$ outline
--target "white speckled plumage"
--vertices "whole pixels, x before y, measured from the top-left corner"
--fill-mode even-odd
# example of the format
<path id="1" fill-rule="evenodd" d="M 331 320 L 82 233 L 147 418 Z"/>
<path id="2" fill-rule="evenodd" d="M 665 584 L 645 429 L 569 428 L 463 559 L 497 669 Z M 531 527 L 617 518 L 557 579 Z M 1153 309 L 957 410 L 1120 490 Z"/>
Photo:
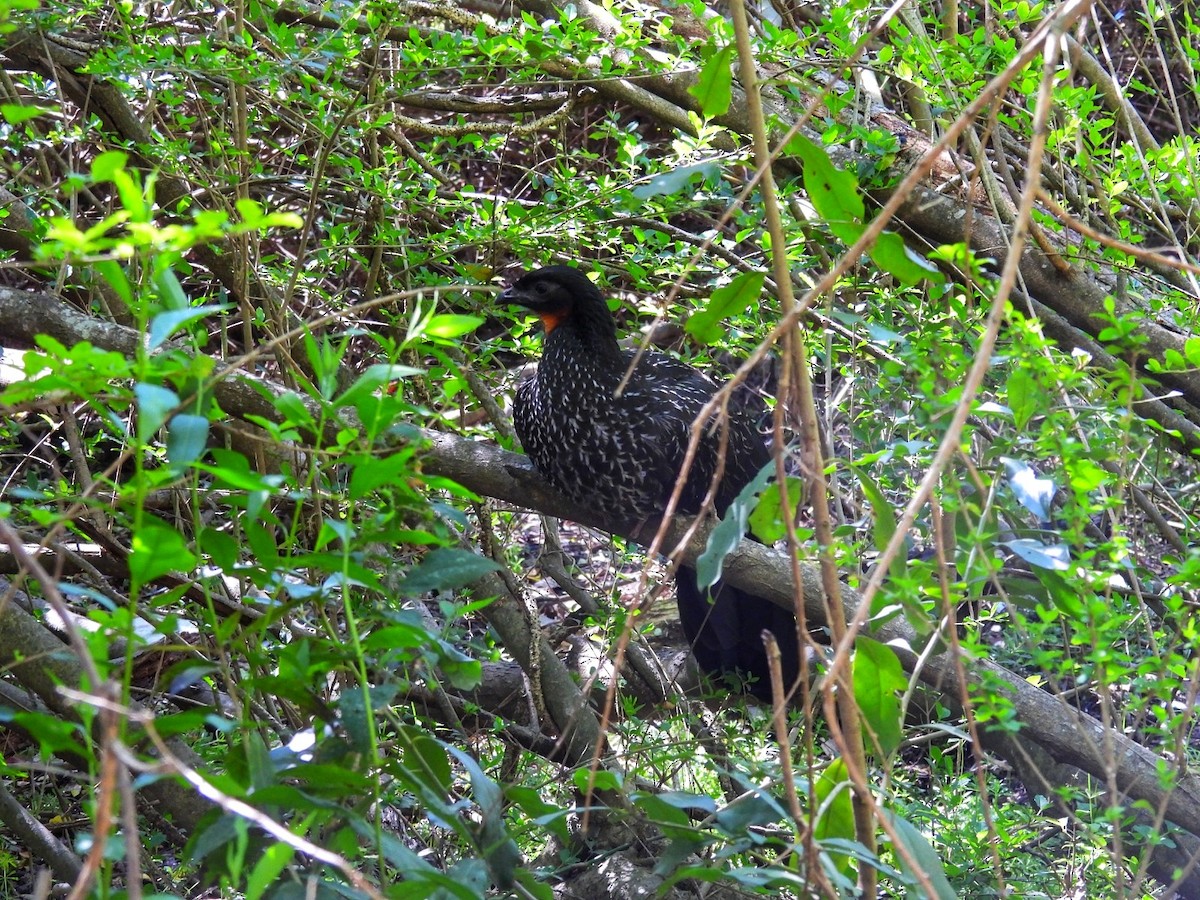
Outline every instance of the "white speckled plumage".
<path id="1" fill-rule="evenodd" d="M 599 291 L 579 269 L 554 265 L 524 275 L 502 294 L 501 301 L 531 308 L 546 324 L 542 359 L 536 371 L 517 387 L 513 422 L 523 445 L 541 474 L 574 501 L 618 517 L 639 518 L 663 512 L 685 459 L 692 424 L 718 387 L 695 368 L 654 350 L 643 355 L 619 396 L 617 390 L 635 355 L 618 347 L 614 320 Z M 794 616 L 764 599 L 720 584 L 713 588 L 713 604 L 698 587 L 693 570 L 681 568 L 677 576 L 677 594 L 682 624 L 702 669 L 715 673 L 736 671 L 755 678 L 749 689 L 759 697 L 769 698 L 766 660 L 759 633 L 766 627 L 775 633 L 781 647 L 785 678 L 792 678 L 799 669 Z M 770 458 L 751 418 L 735 412 L 719 425 L 710 424 L 701 438 L 677 511 L 687 514 L 699 513 L 718 466 L 722 428 L 727 431 L 725 463 L 715 496 L 715 508 L 721 513 Z"/>

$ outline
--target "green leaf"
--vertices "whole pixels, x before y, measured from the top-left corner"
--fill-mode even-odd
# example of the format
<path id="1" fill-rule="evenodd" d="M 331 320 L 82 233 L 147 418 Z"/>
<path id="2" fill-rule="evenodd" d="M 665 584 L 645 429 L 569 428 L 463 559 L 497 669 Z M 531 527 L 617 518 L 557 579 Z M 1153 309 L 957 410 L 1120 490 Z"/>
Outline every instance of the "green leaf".
<path id="1" fill-rule="evenodd" d="M 429 631 L 414 623 L 394 622 L 385 627 L 374 630 L 362 641 L 363 648 L 370 651 L 399 651 L 423 647 L 431 638 Z"/>
<path id="2" fill-rule="evenodd" d="M 170 572 L 189 572 L 196 566 L 196 558 L 182 535 L 172 527 L 155 518 L 146 518 L 133 534 L 132 549 L 128 559 L 130 574 L 134 584 L 133 594 L 139 593 L 141 587 Z"/>
<path id="3" fill-rule="evenodd" d="M 864 721 L 864 731 L 868 749 L 874 747 L 883 759 L 890 758 L 899 747 L 902 737 L 901 709 L 898 694 L 907 688 L 907 682 L 899 659 L 890 647 L 860 635 L 856 640 L 852 676 L 855 698 Z"/>
<path id="4" fill-rule="evenodd" d="M 450 314 L 439 314 L 430 318 L 424 329 L 424 333 L 429 336 L 442 339 L 450 339 L 459 337 L 475 330 L 485 320 L 481 317 L 472 315 Z"/>
<path id="5" fill-rule="evenodd" d="M 21 123 L 43 115 L 51 115 L 58 112 L 57 108 L 15 104 L 0 104 L 0 114 L 9 125 L 17 125 Z"/>
<path id="6" fill-rule="evenodd" d="M 336 409 L 355 405 L 360 399 L 371 396 L 384 387 L 394 381 L 422 374 L 424 370 L 401 365 L 383 364 L 376 364 L 368 367 L 334 402 Z"/>
<path id="7" fill-rule="evenodd" d="M 567 841 L 569 837 L 568 819 L 572 811 L 547 802 L 543 799 L 539 790 L 524 785 L 508 784 L 505 788 L 506 796 L 523 811 L 530 821 L 539 827 L 547 829 L 552 835 L 563 841 Z"/>
<path id="8" fill-rule="evenodd" d="M 451 590 L 465 586 L 500 568 L 497 563 L 470 551 L 453 548 L 439 548 L 428 553 L 419 565 L 410 570 L 397 589 L 404 596 L 414 596 L 436 590 Z"/>
<path id="9" fill-rule="evenodd" d="M 186 311 L 189 306 L 189 300 L 178 279 L 170 267 L 164 266 L 154 273 L 153 279 L 159 298 L 167 310 L 178 311 Z"/>
<path id="10" fill-rule="evenodd" d="M 1044 393 L 1033 374 L 1026 367 L 1016 366 L 1009 372 L 1006 384 L 1007 405 L 1012 412 L 1015 428 L 1019 431 L 1024 431 L 1031 418 L 1041 410 L 1043 405 L 1042 400 Z"/>
<path id="11" fill-rule="evenodd" d="M 725 330 L 721 325 L 726 319 L 740 314 L 759 300 L 765 281 L 765 272 L 742 272 L 727 285 L 714 291 L 705 309 L 691 316 L 686 322 L 685 330 L 704 343 L 709 344 L 715 343 L 724 336 Z"/>
<path id="12" fill-rule="evenodd" d="M 813 791 L 817 812 L 813 835 L 818 843 L 831 838 L 853 840 L 856 835 L 852 797 L 846 766 L 843 760 L 839 758 L 829 763 L 814 782 Z M 840 872 L 849 877 L 853 869 L 851 860 L 846 854 L 830 853 L 830 857 Z"/>
<path id="13" fill-rule="evenodd" d="M 558 896 L 553 886 L 536 873 L 525 867 L 521 867 L 514 872 L 516 884 L 520 886 L 522 892 L 532 900 L 554 900 Z"/>
<path id="14" fill-rule="evenodd" d="M 453 774 L 446 745 L 418 727 L 407 724 L 399 729 L 396 740 L 404 777 L 412 790 L 434 797 L 443 797 L 451 792 L 453 785 Z"/>
<path id="15" fill-rule="evenodd" d="M 352 749 L 359 754 L 369 752 L 372 744 L 370 725 L 371 718 L 368 714 L 368 706 L 372 701 L 372 687 L 368 685 L 359 685 L 351 688 L 341 695 L 336 705 L 343 731 Z"/>
<path id="16" fill-rule="evenodd" d="M 82 741 L 82 728 L 80 724 L 66 721 L 54 715 L 35 711 L 15 711 L 3 707 L 0 711 L 0 722 L 11 722 L 19 726 L 38 742 L 40 752 L 43 758 L 48 760 L 55 755 L 63 755 L 84 758 L 88 756 Z"/>
<path id="17" fill-rule="evenodd" d="M 664 802 L 655 794 L 644 792 L 635 792 L 631 798 L 634 806 L 642 810 L 651 821 L 661 826 L 684 828 L 690 827 L 690 821 L 687 813 L 673 805 Z"/>
<path id="18" fill-rule="evenodd" d="M 713 54 L 704 65 L 697 82 L 688 89 L 690 94 L 699 102 L 703 116 L 708 119 L 725 114 L 728 110 L 732 99 L 732 62 L 737 46 L 730 44 Z"/>
<path id="19" fill-rule="evenodd" d="M 852 173 L 835 167 L 824 149 L 802 135 L 797 135 L 790 141 L 787 149 L 801 157 L 804 184 L 810 200 L 833 234 L 847 244 L 852 244 L 862 232 L 865 215 L 865 207 L 859 191 L 857 180 Z"/>
<path id="20" fill-rule="evenodd" d="M 480 820 L 476 837 L 476 844 L 492 878 L 499 887 L 508 888 L 513 884 L 515 869 L 521 859 L 520 851 L 508 830 L 504 815 L 503 793 L 498 783 L 484 772 L 474 757 L 454 746 L 447 745 L 448 750 L 469 773 L 473 796 L 477 805 Z"/>
<path id="21" fill-rule="evenodd" d="M 128 278 L 121 263 L 112 259 L 101 259 L 93 263 L 96 270 L 104 279 L 128 308 L 133 309 L 133 291 Z M 152 350 L 154 345 L 150 345 Z"/>
<path id="22" fill-rule="evenodd" d="M 881 550 L 888 545 L 896 531 L 897 523 L 894 509 L 875 480 L 865 470 L 851 465 L 851 469 L 858 479 L 871 508 L 873 524 L 873 539 L 876 547 Z M 905 558 L 898 556 L 892 563 L 889 572 L 894 578 L 902 578 L 906 573 L 907 566 Z"/>
<path id="23" fill-rule="evenodd" d="M 220 313 L 231 307 L 227 304 L 215 304 L 196 307 L 172 309 L 155 315 L 150 322 L 148 332 L 148 348 L 152 350 L 158 348 L 178 329 L 191 322 L 205 317 L 211 314 Z"/>
<path id="24" fill-rule="evenodd" d="M 353 467 L 349 484 L 349 495 L 351 499 L 361 499 L 384 485 L 397 483 L 404 478 L 414 474 L 414 460 L 410 453 L 402 452 L 380 459 L 364 459 Z"/>
<path id="25" fill-rule="evenodd" d="M 98 182 L 108 182 L 113 180 L 117 173 L 123 171 L 129 159 L 126 152 L 114 150 L 101 153 L 93 162 L 91 172 L 94 180 Z"/>
<path id="26" fill-rule="evenodd" d="M 438 656 L 438 668 L 455 689 L 466 691 L 476 689 L 482 681 L 482 663 L 472 658 L 448 643 L 442 643 L 440 647 L 440 652 Z"/>
<path id="27" fill-rule="evenodd" d="M 572 777 L 575 788 L 582 793 L 590 790 L 599 791 L 618 791 L 621 787 L 621 778 L 617 773 L 606 769 L 591 770 L 586 768 L 575 769 Z"/>
<path id="28" fill-rule="evenodd" d="M 295 851 L 290 845 L 278 841 L 265 849 L 255 863 L 247 878 L 245 893 L 247 900 L 259 900 L 268 889 L 276 884 L 279 876 L 294 857 Z M 297 823 L 291 823 L 291 829 L 301 834 L 305 830 L 301 824 L 298 828 Z"/>
<path id="29" fill-rule="evenodd" d="M 171 412 L 180 405 L 180 399 L 174 391 L 159 385 L 139 383 L 134 386 L 134 392 L 138 405 L 137 427 L 136 431 L 139 442 L 146 443 L 163 426 Z"/>
<path id="30" fill-rule="evenodd" d="M 238 541 L 231 535 L 217 528 L 206 526 L 200 532 L 198 538 L 198 545 L 202 553 L 208 556 L 212 562 L 226 573 L 231 573 L 237 563 L 240 547 Z"/>
<path id="31" fill-rule="evenodd" d="M 786 536 L 787 528 L 783 516 L 783 487 L 777 482 L 765 488 L 758 503 L 749 518 L 749 525 L 754 536 L 764 543 L 770 545 Z M 788 501 L 787 508 L 794 518 L 803 493 L 803 480 L 795 476 L 788 476 L 785 482 Z"/>
<path id="32" fill-rule="evenodd" d="M 932 885 L 936 900 L 957 900 L 958 892 L 950 885 L 941 862 L 933 848 L 921 832 L 913 825 L 905 819 L 884 808 L 881 813 L 888 817 L 900 843 L 905 849 L 909 858 L 913 859 Z M 908 867 L 903 854 L 896 854 L 902 868 L 915 878 L 915 873 Z"/>
<path id="33" fill-rule="evenodd" d="M 167 431 L 167 459 L 173 471 L 179 473 L 190 464 L 200 459 L 206 449 L 209 432 L 209 421 L 206 417 L 193 414 L 178 414 L 171 419 Z"/>
<path id="34" fill-rule="evenodd" d="M 710 534 L 704 551 L 696 561 L 697 582 L 702 589 L 712 586 L 721 576 L 724 560 L 740 542 L 746 530 L 750 512 L 755 504 L 755 499 L 775 472 L 775 462 L 771 461 L 763 467 L 755 478 L 743 488 L 722 519 Z"/>
<path id="35" fill-rule="evenodd" d="M 766 826 L 789 820 L 791 816 L 770 793 L 749 785 L 746 791 L 717 812 L 714 818 L 717 825 L 725 834 L 735 837 L 744 837 L 746 830 L 754 826 Z"/>
<path id="36" fill-rule="evenodd" d="M 300 228 L 303 224 L 303 219 L 298 214 L 289 212 L 281 212 L 265 213 L 261 204 L 253 200 L 244 198 L 236 201 L 235 205 L 241 220 L 233 229 L 235 233 L 250 231 L 260 231 L 274 227 Z"/>
<path id="37" fill-rule="evenodd" d="M 667 172 L 658 174 L 652 177 L 644 184 L 639 185 L 630 192 L 635 199 L 645 200 L 662 195 L 672 195 L 686 190 L 698 176 L 702 182 L 716 182 L 720 177 L 720 167 L 714 162 L 708 161 L 700 163 L 677 167 Z"/>
<path id="38" fill-rule="evenodd" d="M 942 280 L 941 272 L 929 261 L 920 257 L 909 248 L 900 235 L 894 232 L 886 231 L 878 236 L 870 251 L 871 257 L 880 268 L 891 274 L 904 284 L 915 285 L 927 279 L 938 281 Z"/>

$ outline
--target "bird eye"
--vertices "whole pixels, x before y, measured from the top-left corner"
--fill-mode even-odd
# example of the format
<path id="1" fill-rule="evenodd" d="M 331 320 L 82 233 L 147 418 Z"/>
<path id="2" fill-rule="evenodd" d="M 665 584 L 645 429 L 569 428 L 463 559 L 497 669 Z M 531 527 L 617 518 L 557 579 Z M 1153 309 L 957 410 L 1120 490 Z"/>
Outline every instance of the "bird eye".
<path id="1" fill-rule="evenodd" d="M 545 295 L 550 287 L 545 282 L 540 282 L 535 284 L 534 289 L 535 293 L 539 295 Z"/>

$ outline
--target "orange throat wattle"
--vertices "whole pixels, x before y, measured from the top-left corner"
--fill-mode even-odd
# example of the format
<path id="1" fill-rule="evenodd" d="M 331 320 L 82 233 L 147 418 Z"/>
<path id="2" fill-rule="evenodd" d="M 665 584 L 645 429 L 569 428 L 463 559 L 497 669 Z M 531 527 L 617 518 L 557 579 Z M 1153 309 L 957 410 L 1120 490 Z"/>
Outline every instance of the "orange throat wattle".
<path id="1" fill-rule="evenodd" d="M 563 322 L 566 317 L 564 313 L 555 311 L 554 313 L 549 311 L 537 314 L 543 325 L 545 335 L 551 332 Z"/>

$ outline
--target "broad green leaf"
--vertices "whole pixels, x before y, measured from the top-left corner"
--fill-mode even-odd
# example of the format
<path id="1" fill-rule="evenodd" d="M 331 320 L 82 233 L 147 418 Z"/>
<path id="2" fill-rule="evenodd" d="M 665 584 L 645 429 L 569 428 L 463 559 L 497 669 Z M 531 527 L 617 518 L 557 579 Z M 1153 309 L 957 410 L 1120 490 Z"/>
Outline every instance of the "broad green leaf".
<path id="1" fill-rule="evenodd" d="M 814 799 L 817 809 L 814 837 L 818 843 L 830 838 L 853 840 L 856 835 L 852 796 L 846 765 L 839 757 L 828 764 L 815 781 L 813 787 Z M 853 869 L 851 860 L 846 854 L 830 853 L 830 857 L 839 870 L 848 877 Z"/>
<path id="2" fill-rule="evenodd" d="M 521 854 L 507 827 L 504 815 L 503 791 L 498 783 L 484 772 L 475 758 L 457 747 L 446 745 L 447 750 L 458 759 L 460 765 L 467 770 L 471 783 L 472 793 L 478 809 L 479 819 L 476 844 L 493 880 L 502 887 L 507 888 L 513 883 L 515 869 L 521 859 Z"/>
<path id="3" fill-rule="evenodd" d="M 475 330 L 485 320 L 481 317 L 472 315 L 450 314 L 440 314 L 432 317 L 428 322 L 424 330 L 426 334 L 432 337 L 443 339 L 450 339 L 459 337 Z"/>
<path id="4" fill-rule="evenodd" d="M 765 544 L 772 545 L 787 534 L 787 527 L 783 519 L 782 494 L 782 487 L 776 482 L 763 490 L 761 498 L 749 518 L 749 523 L 752 533 Z M 787 508 L 794 518 L 803 493 L 803 480 L 795 476 L 788 476 L 785 482 L 788 500 Z"/>
<path id="5" fill-rule="evenodd" d="M 470 551 L 453 548 L 440 548 L 432 551 L 415 567 L 409 571 L 397 589 L 404 596 L 415 596 L 435 590 L 451 590 L 465 586 L 498 569 L 499 565 L 495 562 Z"/>
<path id="6" fill-rule="evenodd" d="M 414 474 L 414 461 L 411 454 L 402 452 L 380 459 L 365 459 L 354 465 L 349 482 L 349 496 L 353 499 L 361 499 L 384 485 L 395 483 Z"/>
<path id="7" fill-rule="evenodd" d="M 160 346 L 177 330 L 187 324 L 212 314 L 220 313 L 229 308 L 229 304 L 219 304 L 185 308 L 172 309 L 155 315 L 150 322 L 148 332 L 148 346 L 151 350 L 156 349 Z"/>
<path id="8" fill-rule="evenodd" d="M 482 663 L 464 653 L 452 644 L 447 642 L 440 644 L 440 653 L 438 659 L 438 668 L 454 688 L 460 690 L 473 690 L 478 687 L 482 680 Z"/>
<path id="9" fill-rule="evenodd" d="M 123 171 L 128 160 L 127 154 L 122 151 L 114 150 L 104 152 L 97 156 L 92 164 L 91 173 L 94 180 L 98 182 L 107 182 L 112 180 L 116 173 Z"/>
<path id="10" fill-rule="evenodd" d="M 735 799 L 716 812 L 714 820 L 724 834 L 740 839 L 744 837 L 747 829 L 754 826 L 768 826 L 791 820 L 790 814 L 783 806 L 780 800 L 767 791 L 754 785 L 743 782 L 739 785 L 743 792 Z"/>
<path id="11" fill-rule="evenodd" d="M 136 432 L 139 441 L 146 444 L 163 425 L 173 410 L 180 405 L 180 399 L 174 391 L 163 386 L 146 383 L 139 383 L 134 386 L 134 392 L 138 405 L 137 427 Z"/>
<path id="12" fill-rule="evenodd" d="M 265 849 L 254 864 L 247 878 L 245 892 L 246 900 L 259 900 L 267 890 L 276 884 L 280 875 L 294 857 L 295 851 L 290 845 L 277 841 Z M 289 827 L 297 833 L 302 834 L 308 829 L 302 822 L 292 822 Z M 316 814 L 312 812 L 306 820 L 310 822 Z"/>
<path id="13" fill-rule="evenodd" d="M 923 834 L 913 825 L 905 819 L 885 809 L 882 814 L 887 816 L 901 844 L 930 882 L 934 890 L 934 896 L 928 900 L 955 900 L 960 894 L 950 885 L 941 862 L 933 848 Z M 896 854 L 902 868 L 914 878 L 915 874 L 905 861 L 902 855 Z"/>
<path id="14" fill-rule="evenodd" d="M 209 421 L 206 417 L 193 414 L 182 413 L 172 417 L 168 425 L 166 438 L 167 460 L 174 472 L 178 473 L 192 463 L 200 459 L 206 449 L 209 432 Z"/>
<path id="15" fill-rule="evenodd" d="M 240 546 L 235 538 L 226 532 L 210 526 L 206 526 L 200 532 L 198 538 L 198 546 L 201 552 L 209 557 L 214 564 L 226 573 L 231 573 L 237 563 L 240 550 Z"/>
<path id="16" fill-rule="evenodd" d="M 51 714 L 34 711 L 14 711 L 9 708 L 2 708 L 0 712 L 0 722 L 13 722 L 38 742 L 40 755 L 47 760 L 57 754 L 86 759 L 87 753 L 81 740 L 83 727 L 79 724 L 70 722 Z"/>
<path id="17" fill-rule="evenodd" d="M 1082 621 L 1086 613 L 1086 607 L 1078 584 L 1068 580 L 1050 567 L 1035 564 L 1034 573 L 1037 579 L 1048 592 L 1054 607 L 1074 621 Z"/>
<path id="18" fill-rule="evenodd" d="M 632 190 L 631 194 L 634 198 L 644 200 L 663 195 L 672 195 L 685 190 L 698 177 L 705 182 L 714 182 L 720 179 L 720 167 L 714 162 L 710 161 L 678 167 L 666 172 L 655 175 L 649 179 L 647 183 L 639 185 Z"/>
<path id="19" fill-rule="evenodd" d="M 170 572 L 189 572 L 196 566 L 196 558 L 182 535 L 174 528 L 155 518 L 147 517 L 133 533 L 132 550 L 128 559 L 129 570 L 134 583 L 133 593 L 140 591 L 141 587 Z"/>
<path id="20" fill-rule="evenodd" d="M 855 698 L 864 722 L 864 733 L 867 749 L 875 749 L 883 759 L 890 758 L 899 747 L 902 737 L 901 709 L 898 696 L 908 685 L 899 659 L 889 646 L 859 635 L 856 639 L 852 675 Z"/>
<path id="21" fill-rule="evenodd" d="M 713 292 L 708 304 L 703 310 L 690 316 L 685 326 L 687 332 L 706 344 L 713 344 L 726 334 L 722 324 L 726 319 L 740 314 L 759 300 L 765 281 L 765 272 L 742 272 L 728 284 Z"/>
<path id="22" fill-rule="evenodd" d="M 239 214 L 241 221 L 234 226 L 233 231 L 237 233 L 248 231 L 259 231 L 274 227 L 300 228 L 303 224 L 303 218 L 294 212 L 276 212 L 266 213 L 261 204 L 253 200 L 244 198 L 236 201 L 235 205 Z"/>
<path id="23" fill-rule="evenodd" d="M 382 705 L 381 701 L 373 696 L 375 688 L 369 685 L 353 685 L 341 695 L 336 705 L 343 732 L 355 752 L 366 753 L 370 751 L 372 745 L 370 726 L 371 718 L 368 714 L 369 704 Z"/>
<path id="24" fill-rule="evenodd" d="M 277 569 L 280 565 L 279 551 L 277 546 L 275 529 L 258 521 L 256 516 L 251 516 L 243 522 L 243 529 L 246 541 L 249 545 L 256 562 L 269 571 Z"/>
<path id="25" fill-rule="evenodd" d="M 596 791 L 615 791 L 621 789 L 621 780 L 618 774 L 610 770 L 604 769 L 592 770 L 584 768 L 574 770 L 572 777 L 575 788 L 583 793 L 590 789 Z"/>
<path id="26" fill-rule="evenodd" d="M 1192 368 L 1200 368 L 1200 337 L 1190 337 L 1185 341 L 1184 350 L 1184 355 Z"/>
<path id="27" fill-rule="evenodd" d="M 705 62 L 697 82 L 687 90 L 700 104 L 704 118 L 709 119 L 725 114 L 728 110 L 732 99 L 732 62 L 736 52 L 736 46 L 731 44 L 719 50 Z"/>
<path id="28" fill-rule="evenodd" d="M 92 263 L 94 267 L 128 308 L 132 309 L 134 300 L 132 287 L 121 263 L 113 259 L 102 259 Z M 157 345 L 152 343 L 151 350 Z"/>
<path id="29" fill-rule="evenodd" d="M 342 408 L 356 404 L 362 398 L 372 395 L 394 381 L 422 374 L 424 370 L 401 365 L 383 364 L 370 365 L 334 402 L 336 408 Z"/>
<path id="30" fill-rule="evenodd" d="M 927 279 L 939 281 L 943 278 L 940 271 L 929 261 L 920 257 L 909 248 L 900 235 L 894 232 L 886 231 L 878 236 L 870 251 L 871 257 L 880 268 L 889 273 L 906 285 L 915 285 Z"/>
<path id="31" fill-rule="evenodd" d="M 264 474 L 252 469 L 246 456 L 240 452 L 217 447 L 212 450 L 211 457 L 214 463 L 203 466 L 203 470 L 218 478 L 217 486 L 224 489 L 239 491 L 256 491 L 273 492 L 284 483 L 284 476 L 276 474 Z"/>
<path id="32" fill-rule="evenodd" d="M 428 631 L 415 624 L 407 623 L 392 623 L 385 627 L 374 630 L 361 642 L 364 649 L 371 651 L 395 651 L 419 648 L 424 647 L 431 637 Z"/>
<path id="33" fill-rule="evenodd" d="M 873 539 L 876 547 L 881 550 L 887 546 L 895 533 L 897 524 L 894 508 L 877 483 L 864 469 L 856 466 L 850 467 L 858 479 L 865 495 L 871 506 L 873 529 Z M 906 561 L 898 556 L 892 563 L 889 572 L 895 578 L 902 578 L 906 572 Z"/>
<path id="34" fill-rule="evenodd" d="M 788 145 L 788 150 L 800 156 L 805 188 L 811 202 L 835 236 L 847 244 L 853 243 L 862 232 L 865 215 L 865 207 L 859 191 L 857 180 L 852 173 L 835 167 L 825 150 L 802 135 L 796 135 Z"/>
<path id="35" fill-rule="evenodd" d="M 51 115 L 59 112 L 56 108 L 31 105 L 9 104 L 0 104 L 0 114 L 9 125 L 17 125 L 42 115 Z"/>
<path id="36" fill-rule="evenodd" d="M 645 792 L 635 792 L 631 797 L 634 806 L 643 811 L 651 821 L 661 825 L 680 827 L 689 827 L 689 818 L 686 812 L 680 808 L 664 802 L 656 794 Z"/>
<path id="37" fill-rule="evenodd" d="M 720 578 L 725 558 L 740 542 L 747 528 L 747 521 L 756 501 L 756 497 L 763 489 L 775 471 L 775 463 L 771 460 L 752 481 L 743 488 L 722 519 L 710 534 L 704 551 L 697 560 L 696 567 L 698 585 L 703 589 L 712 586 Z"/>
<path id="38" fill-rule="evenodd" d="M 1039 386 L 1033 374 L 1025 368 L 1017 366 L 1009 372 L 1006 384 L 1007 405 L 1012 412 L 1015 426 L 1018 431 L 1024 431 L 1030 420 L 1042 407 L 1042 399 L 1044 392 Z"/>
<path id="39" fill-rule="evenodd" d="M 154 273 L 153 279 L 159 298 L 167 310 L 174 311 L 187 311 L 189 306 L 189 300 L 173 270 L 168 267 L 163 267 Z"/>
<path id="40" fill-rule="evenodd" d="M 569 838 L 568 817 L 572 815 L 572 811 L 548 802 L 543 798 L 540 791 L 535 788 L 523 785 L 510 783 L 504 786 L 506 797 L 519 808 L 529 819 L 540 827 L 545 827 L 555 836 L 564 841 Z"/>
<path id="41" fill-rule="evenodd" d="M 520 888 L 524 895 L 534 900 L 554 900 L 557 896 L 554 887 L 541 875 L 526 867 L 521 867 L 516 869 L 514 874 L 516 883 Z M 481 889 L 481 893 L 488 886 L 484 885 Z"/>

